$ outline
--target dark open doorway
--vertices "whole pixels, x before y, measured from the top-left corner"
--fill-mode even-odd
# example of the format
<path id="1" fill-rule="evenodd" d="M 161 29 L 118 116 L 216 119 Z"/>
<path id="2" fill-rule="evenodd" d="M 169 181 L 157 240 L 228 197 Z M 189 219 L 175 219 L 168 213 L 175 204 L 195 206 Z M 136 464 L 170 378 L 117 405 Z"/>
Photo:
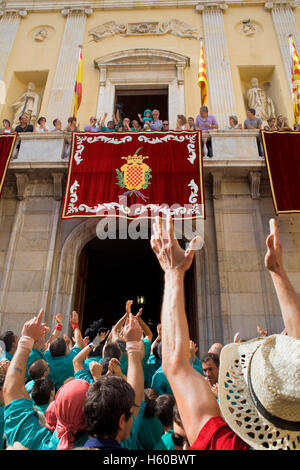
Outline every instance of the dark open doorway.
<path id="1" fill-rule="evenodd" d="M 111 328 L 125 312 L 125 304 L 127 300 L 134 300 L 132 312 L 136 314 L 139 308 L 143 306 L 143 319 L 150 327 L 156 336 L 156 326 L 160 321 L 160 317 L 163 294 L 163 273 L 150 246 L 149 240 L 138 239 L 134 240 L 101 240 L 94 238 L 84 248 L 80 258 L 77 278 L 76 295 L 74 307 L 78 311 L 80 318 L 80 325 L 82 334 L 95 319 L 103 318 L 106 327 Z M 191 339 L 197 341 L 197 317 L 195 299 L 195 286 L 194 271 L 194 263 L 186 275 L 185 284 L 186 308 L 190 330 Z M 140 296 L 144 297 L 146 303 L 138 305 L 137 301 Z"/>
<path id="2" fill-rule="evenodd" d="M 167 87 L 155 88 L 117 88 L 116 91 L 115 103 L 123 106 L 125 117 L 129 117 L 132 122 L 133 118 L 138 120 L 138 114 L 142 115 L 146 109 L 152 110 L 157 108 L 160 112 L 160 119 L 164 120 L 164 119 L 168 120 L 168 88 Z"/>

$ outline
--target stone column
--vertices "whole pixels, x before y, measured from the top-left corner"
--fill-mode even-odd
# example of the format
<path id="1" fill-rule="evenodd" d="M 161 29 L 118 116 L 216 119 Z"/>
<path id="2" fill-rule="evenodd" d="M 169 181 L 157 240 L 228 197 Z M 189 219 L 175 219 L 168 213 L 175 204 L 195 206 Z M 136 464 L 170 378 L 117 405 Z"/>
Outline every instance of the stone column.
<path id="1" fill-rule="evenodd" d="M 274 1 L 274 2 L 265 2 L 265 8 L 271 10 L 273 22 L 281 52 L 286 74 L 291 91 L 292 93 L 291 74 L 291 60 L 289 42 L 288 36 L 292 33 L 295 45 L 300 54 L 300 39 L 292 9 L 296 7 L 299 3 L 298 1 Z"/>
<path id="2" fill-rule="evenodd" d="M 209 112 L 215 115 L 217 119 L 220 128 L 224 128 L 228 123 L 228 117 L 232 114 L 236 114 L 236 110 L 233 87 L 230 68 L 228 52 L 224 27 L 223 16 L 223 11 L 229 7 L 224 3 L 212 4 L 204 4 L 198 4 L 195 9 L 202 13 L 203 26 L 204 30 L 204 40 L 205 58 L 207 71 L 210 107 Z"/>
<path id="3" fill-rule="evenodd" d="M 25 17 L 27 14 L 27 10 L 2 10 L 0 13 L 0 81 L 4 74 L 7 61 L 15 38 L 21 17 Z"/>
<path id="4" fill-rule="evenodd" d="M 72 115 L 72 106 L 74 94 L 74 89 L 78 68 L 78 46 L 82 44 L 84 32 L 86 16 L 92 14 L 92 9 L 88 8 L 77 9 L 66 9 L 62 10 L 62 14 L 67 17 L 57 65 L 47 111 L 46 113 L 48 121 L 51 122 L 55 118 L 59 118 L 65 127 L 68 117 Z"/>

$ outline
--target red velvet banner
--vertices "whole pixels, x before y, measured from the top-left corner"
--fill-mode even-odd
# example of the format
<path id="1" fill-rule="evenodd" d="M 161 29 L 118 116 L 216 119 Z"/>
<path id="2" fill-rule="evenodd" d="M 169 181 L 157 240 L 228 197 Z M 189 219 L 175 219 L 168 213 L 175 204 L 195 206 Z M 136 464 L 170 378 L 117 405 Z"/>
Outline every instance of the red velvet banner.
<path id="1" fill-rule="evenodd" d="M 6 134 L 2 134 L 4 135 L 0 135 L 0 197 L 2 192 L 7 171 L 7 170 L 14 146 L 16 138 L 16 135 Z"/>
<path id="2" fill-rule="evenodd" d="M 204 201 L 201 132 L 177 132 L 171 131 L 167 133 L 161 132 L 148 132 L 126 133 L 117 132 L 95 133 L 73 133 L 68 175 L 62 212 L 62 219 L 111 216 L 130 219 L 141 218 L 153 218 L 157 215 L 164 217 L 169 213 L 179 220 L 205 218 Z"/>
<path id="3" fill-rule="evenodd" d="M 269 178 L 273 202 L 276 214 L 292 213 L 296 213 L 300 212 L 300 193 L 299 189 L 300 173 L 300 132 L 276 131 L 262 131 L 262 137 L 268 174 Z"/>

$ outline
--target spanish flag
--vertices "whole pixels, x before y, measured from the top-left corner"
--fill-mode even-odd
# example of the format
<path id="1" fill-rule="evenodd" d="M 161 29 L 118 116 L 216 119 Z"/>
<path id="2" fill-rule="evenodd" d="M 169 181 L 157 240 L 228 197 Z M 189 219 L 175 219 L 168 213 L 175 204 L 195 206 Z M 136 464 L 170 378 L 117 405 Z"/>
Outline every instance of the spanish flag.
<path id="1" fill-rule="evenodd" d="M 292 97 L 294 114 L 294 118 L 295 124 L 299 122 L 300 116 L 300 60 L 291 34 L 289 38 L 291 58 L 291 70 L 292 92 Z"/>
<path id="2" fill-rule="evenodd" d="M 203 43 L 201 42 L 200 58 L 199 65 L 198 80 L 198 84 L 200 88 L 201 103 L 201 107 L 205 105 L 207 100 L 208 89 L 207 78 L 205 60 Z"/>
<path id="3" fill-rule="evenodd" d="M 82 92 L 83 72 L 82 55 L 82 51 L 81 47 L 79 53 L 78 70 L 77 79 L 75 83 L 74 94 L 74 109 L 73 116 L 77 118 L 77 113 L 81 103 L 82 97 Z"/>

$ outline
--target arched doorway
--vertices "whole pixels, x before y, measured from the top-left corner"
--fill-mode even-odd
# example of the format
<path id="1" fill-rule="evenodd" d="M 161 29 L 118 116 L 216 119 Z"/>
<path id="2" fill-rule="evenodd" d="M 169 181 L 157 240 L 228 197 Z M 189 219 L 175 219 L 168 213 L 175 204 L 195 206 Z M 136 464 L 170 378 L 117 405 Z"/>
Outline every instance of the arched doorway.
<path id="1" fill-rule="evenodd" d="M 139 308 L 143 306 L 143 320 L 148 324 L 155 335 L 156 331 L 156 326 L 160 321 L 161 308 L 163 296 L 163 273 L 151 248 L 149 240 L 138 239 L 134 240 L 101 240 L 94 238 L 85 245 L 81 252 L 78 265 L 74 303 L 74 307 L 79 313 L 81 329 L 83 333 L 90 324 L 96 319 L 103 318 L 106 327 L 111 328 L 125 312 L 125 306 L 126 300 L 133 300 L 134 304 L 132 310 L 136 314 Z M 185 281 L 186 310 L 190 328 L 191 338 L 197 341 L 197 319 L 195 286 L 195 269 L 194 264 L 187 273 Z"/>

